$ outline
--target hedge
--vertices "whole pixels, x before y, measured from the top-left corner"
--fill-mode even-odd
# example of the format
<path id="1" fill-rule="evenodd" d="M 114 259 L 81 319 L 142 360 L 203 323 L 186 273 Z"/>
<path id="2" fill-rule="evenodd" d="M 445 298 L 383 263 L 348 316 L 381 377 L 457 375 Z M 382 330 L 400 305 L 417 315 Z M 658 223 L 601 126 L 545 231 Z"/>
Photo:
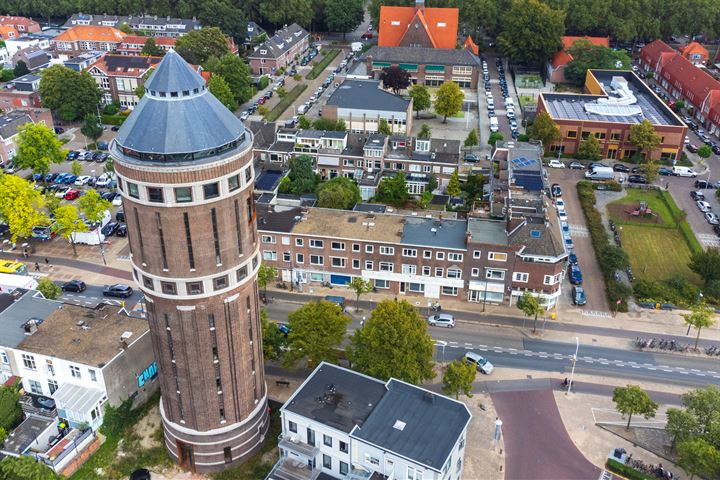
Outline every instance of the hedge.
<path id="1" fill-rule="evenodd" d="M 286 94 L 270 112 L 266 117 L 267 121 L 273 122 L 277 120 L 283 113 L 301 94 L 308 86 L 305 84 L 297 84 L 291 91 Z"/>
<path id="2" fill-rule="evenodd" d="M 110 125 L 122 125 L 122 124 L 127 118 L 127 116 L 119 115 L 110 115 L 104 114 L 101 116 L 102 122 L 103 124 Z"/>
<path id="3" fill-rule="evenodd" d="M 703 249 L 686 220 L 682 220 L 679 224 L 679 229 L 688 246 L 693 253 L 702 252 Z M 681 210 L 677 205 L 671 195 L 668 191 L 661 191 L 661 197 L 668 207 L 671 213 L 674 217 L 680 214 Z"/>
<path id="4" fill-rule="evenodd" d="M 336 49 L 332 49 L 327 51 L 323 59 L 314 66 L 311 71 L 304 77 L 308 80 L 313 80 L 318 77 L 340 52 L 340 50 Z"/>
<path id="5" fill-rule="evenodd" d="M 613 472 L 623 476 L 631 480 L 656 480 L 655 477 L 646 474 L 635 469 L 616 460 L 612 459 L 608 459 L 606 463 L 607 469 Z"/>

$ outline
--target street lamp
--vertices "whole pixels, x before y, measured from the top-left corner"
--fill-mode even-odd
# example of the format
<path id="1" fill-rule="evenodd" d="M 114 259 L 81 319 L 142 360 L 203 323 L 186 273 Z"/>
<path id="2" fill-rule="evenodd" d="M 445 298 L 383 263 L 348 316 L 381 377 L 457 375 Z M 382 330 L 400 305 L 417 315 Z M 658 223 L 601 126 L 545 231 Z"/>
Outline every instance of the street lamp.
<path id="1" fill-rule="evenodd" d="M 570 392 L 571 387 L 573 383 L 575 367 L 577 362 L 579 346 L 579 339 L 576 335 L 576 350 L 572 360 L 572 367 L 570 381 L 569 381 L 567 390 L 566 395 Z"/>

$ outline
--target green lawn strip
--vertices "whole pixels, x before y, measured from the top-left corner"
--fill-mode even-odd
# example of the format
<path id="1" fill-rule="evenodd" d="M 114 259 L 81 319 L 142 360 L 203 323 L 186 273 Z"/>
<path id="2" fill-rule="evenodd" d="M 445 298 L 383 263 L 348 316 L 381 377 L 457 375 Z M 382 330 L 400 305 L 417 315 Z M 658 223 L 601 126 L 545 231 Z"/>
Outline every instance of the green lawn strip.
<path id="1" fill-rule="evenodd" d="M 625 225 L 619 229 L 623 248 L 627 254 L 634 274 L 637 278 L 658 281 L 668 280 L 677 273 L 693 281 L 697 276 L 688 268 L 691 252 L 685 240 L 679 230 L 668 228 L 663 229 L 655 228 L 649 228 L 645 225 Z"/>
<path id="2" fill-rule="evenodd" d="M 277 120 L 284 112 L 288 107 L 292 105 L 294 101 L 298 98 L 307 87 L 307 84 L 298 84 L 282 98 L 274 108 L 270 112 L 267 116 L 267 121 L 273 122 Z"/>
<path id="3" fill-rule="evenodd" d="M 308 80 L 313 80 L 317 78 L 334 59 L 341 51 L 337 49 L 332 49 L 327 51 L 323 59 L 317 63 L 305 77 Z"/>
<path id="4" fill-rule="evenodd" d="M 703 249 L 693 231 L 690 227 L 686 220 L 682 220 L 679 225 L 679 229 L 686 241 L 691 251 L 696 252 L 702 251 Z M 678 216 L 681 211 L 668 191 L 662 191 L 661 193 L 662 197 L 672 214 Z"/>

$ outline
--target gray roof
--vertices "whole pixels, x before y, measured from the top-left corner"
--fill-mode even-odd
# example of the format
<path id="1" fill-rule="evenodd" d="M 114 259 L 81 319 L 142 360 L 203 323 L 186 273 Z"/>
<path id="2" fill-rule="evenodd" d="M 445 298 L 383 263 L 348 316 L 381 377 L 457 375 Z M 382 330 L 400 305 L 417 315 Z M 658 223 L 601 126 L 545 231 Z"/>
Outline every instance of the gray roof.
<path id="1" fill-rule="evenodd" d="M 244 125 L 254 133 L 254 143 L 253 145 L 255 149 L 264 150 L 268 149 L 275 141 L 276 124 L 272 122 L 258 121 L 249 121 Z"/>
<path id="2" fill-rule="evenodd" d="M 257 205 L 257 225 L 258 231 L 266 232 L 290 233 L 302 214 L 301 207 L 287 207 L 275 205 Z"/>
<path id="3" fill-rule="evenodd" d="M 33 123 L 32 119 L 28 114 L 21 111 L 14 111 L 0 117 L 0 138 L 7 139 L 17 134 L 19 127 L 28 123 Z"/>
<path id="4" fill-rule="evenodd" d="M 208 91 L 201 76 L 172 49 L 164 57 L 145 84 L 146 93 L 119 130 L 116 140 L 119 145 L 140 152 L 160 154 L 177 154 L 206 151 L 222 146 L 239 139 L 246 132 L 242 122 Z M 177 97 L 171 97 L 171 92 L 176 92 Z"/>
<path id="5" fill-rule="evenodd" d="M 385 213 L 386 209 L 386 206 L 381 204 L 357 203 L 352 210 L 361 212 L 380 213 Z"/>
<path id="6" fill-rule="evenodd" d="M 395 63 L 413 63 L 427 65 L 444 65 L 473 66 L 477 67 L 480 63 L 479 58 L 466 49 L 449 49 L 427 48 L 403 47 L 382 47 L 374 46 L 367 51 L 362 58 L 372 57 L 372 61 Z"/>
<path id="7" fill-rule="evenodd" d="M 340 108 L 397 112 L 406 112 L 410 103 L 410 101 L 378 88 L 380 83 L 379 81 L 369 80 L 345 80 L 333 93 L 327 101 L 327 105 L 334 105 Z"/>
<path id="8" fill-rule="evenodd" d="M 464 249 L 466 248 L 465 238 L 466 234 L 467 224 L 466 220 L 441 220 L 429 218 L 406 217 L 400 242 L 402 244 L 433 247 L 443 248 Z"/>
<path id="9" fill-rule="evenodd" d="M 470 218 L 468 221 L 468 233 L 470 233 L 472 240 L 480 243 L 500 245 L 508 245 L 508 237 L 507 235 L 504 221 L 499 221 L 484 219 Z"/>
<path id="10" fill-rule="evenodd" d="M 322 362 L 281 409 L 298 414 L 340 431 L 348 433 L 357 425 L 362 425 L 387 392 L 384 382 L 341 367 Z"/>
<path id="11" fill-rule="evenodd" d="M 103 15 L 78 13 L 71 16 L 64 25 L 69 28 L 76 25 L 80 24 L 101 25 L 109 22 L 114 23 L 112 26 L 117 27 L 124 23 L 136 28 L 142 25 L 169 25 L 174 27 L 166 30 L 170 32 L 185 33 L 201 27 L 199 20 L 193 19 L 185 19 L 157 16 L 144 15 L 133 16 Z M 180 28 L 175 28 L 175 26 L 180 26 Z"/>
<path id="12" fill-rule="evenodd" d="M 297 24 L 294 23 L 284 28 L 276 31 L 275 35 L 256 48 L 253 52 L 248 55 L 248 58 L 278 58 L 295 45 L 301 42 L 311 34 Z"/>
<path id="13" fill-rule="evenodd" d="M 262 34 L 266 33 L 265 30 L 253 21 L 248 21 L 246 31 L 246 40 L 251 40 L 258 36 L 262 35 Z"/>
<path id="14" fill-rule="evenodd" d="M 36 81 L 40 80 L 41 76 L 30 73 L 14 79 L 12 82 L 16 84 L 19 83 L 32 83 Z"/>
<path id="15" fill-rule="evenodd" d="M 52 313 L 59 308 L 62 307 L 62 303 L 50 300 L 40 297 L 34 297 L 35 291 L 28 291 L 1 312 L 0 319 L 0 345 L 6 347 L 15 348 L 27 338 L 23 327 L 30 319 L 44 320 Z M 0 294 L 4 301 L 6 301 L 13 296 L 9 294 Z"/>
<path id="16" fill-rule="evenodd" d="M 544 224 L 544 219 L 528 217 L 526 222 L 509 234 L 509 242 L 514 245 L 524 245 L 525 249 L 519 254 L 523 255 L 555 256 L 556 257 L 563 256 L 566 252 L 563 242 L 560 236 L 558 225 L 553 221 L 548 225 Z"/>
<path id="17" fill-rule="evenodd" d="M 466 406 L 462 403 L 395 379 L 391 379 L 386 383 L 387 391 L 365 422 L 351 433 L 351 437 L 367 442 L 440 472 L 471 419 L 471 415 Z"/>

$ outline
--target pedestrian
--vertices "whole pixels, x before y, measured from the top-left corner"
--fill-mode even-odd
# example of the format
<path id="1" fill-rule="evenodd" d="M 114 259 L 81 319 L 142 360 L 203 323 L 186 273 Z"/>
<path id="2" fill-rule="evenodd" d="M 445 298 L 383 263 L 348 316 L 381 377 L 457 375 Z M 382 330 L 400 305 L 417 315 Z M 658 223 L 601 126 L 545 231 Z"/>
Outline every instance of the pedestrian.
<path id="1" fill-rule="evenodd" d="M 44 260 L 46 265 L 49 266 L 50 266 L 50 263 L 48 258 L 46 256 Z"/>
<path id="2" fill-rule="evenodd" d="M 23 248 L 23 256 L 26 260 L 28 257 L 28 253 L 27 248 Z"/>
<path id="3" fill-rule="evenodd" d="M 366 318 L 367 317 L 363 316 L 360 323 L 361 327 L 362 328 L 363 328 L 365 323 Z"/>
<path id="4" fill-rule="evenodd" d="M 38 272 L 40 271 L 40 266 L 38 262 L 35 262 L 35 271 Z"/>
<path id="5" fill-rule="evenodd" d="M 666 182 L 666 184 L 665 189 L 668 190 L 669 190 L 669 182 Z"/>

